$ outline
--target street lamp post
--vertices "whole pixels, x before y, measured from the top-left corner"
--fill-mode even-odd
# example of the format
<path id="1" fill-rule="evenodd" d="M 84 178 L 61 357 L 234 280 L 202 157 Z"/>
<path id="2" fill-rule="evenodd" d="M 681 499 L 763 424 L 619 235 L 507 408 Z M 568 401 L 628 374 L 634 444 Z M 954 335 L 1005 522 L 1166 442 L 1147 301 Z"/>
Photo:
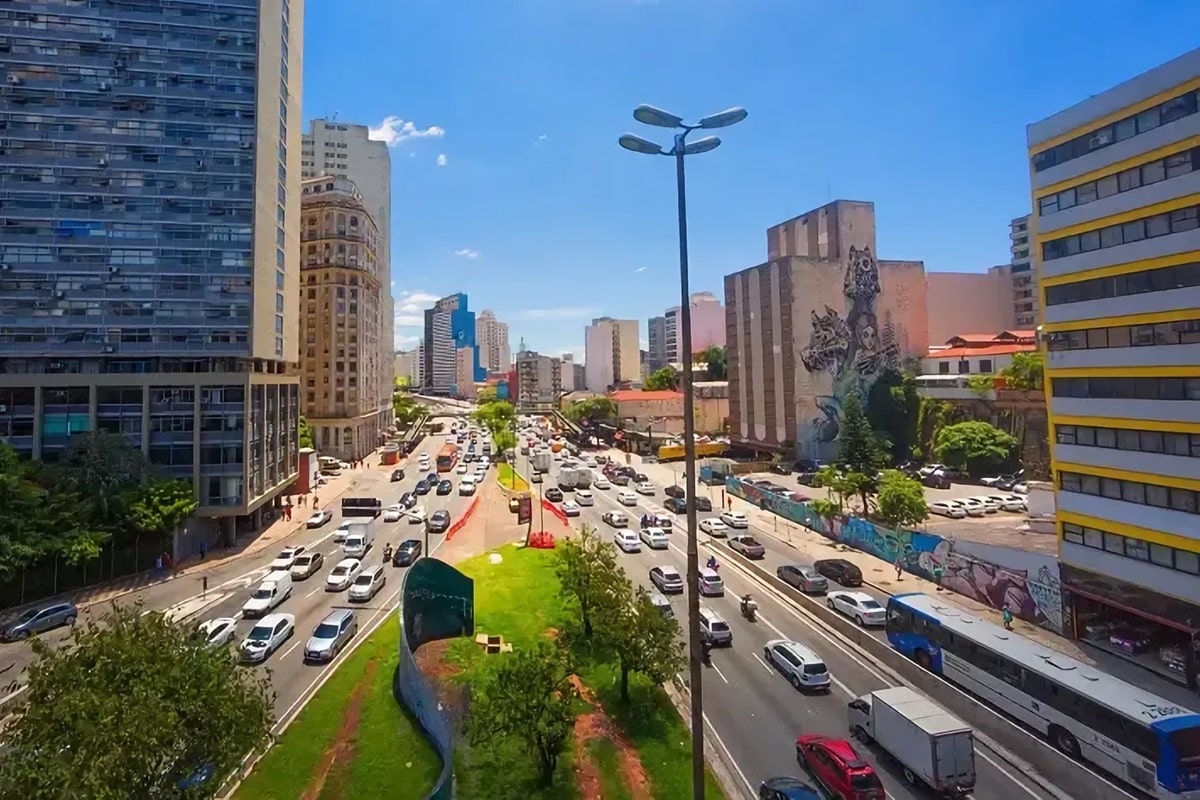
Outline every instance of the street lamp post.
<path id="1" fill-rule="evenodd" d="M 704 118 L 690 126 L 680 117 L 649 105 L 640 105 L 633 112 L 634 119 L 643 124 L 675 130 L 672 148 L 668 150 L 647 139 L 628 133 L 619 137 L 619 145 L 632 152 L 674 157 L 676 167 L 681 301 L 679 319 L 682 358 L 687 544 L 687 579 L 691 587 L 687 596 L 689 651 L 690 717 L 692 741 L 692 795 L 695 800 L 705 800 L 704 726 L 702 692 L 703 660 L 700 634 L 698 585 L 699 575 L 699 559 L 697 534 L 695 426 L 693 372 L 686 205 L 685 156 L 710 152 L 722 142 L 717 136 L 706 136 L 688 143 L 687 138 L 692 131 L 718 129 L 741 122 L 747 115 L 746 109 L 734 107 Z"/>

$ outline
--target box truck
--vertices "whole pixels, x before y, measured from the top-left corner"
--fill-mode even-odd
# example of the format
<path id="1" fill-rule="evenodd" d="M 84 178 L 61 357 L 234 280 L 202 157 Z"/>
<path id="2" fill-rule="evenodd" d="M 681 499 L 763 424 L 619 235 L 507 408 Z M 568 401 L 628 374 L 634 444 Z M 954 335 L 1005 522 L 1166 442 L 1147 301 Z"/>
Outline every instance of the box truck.
<path id="1" fill-rule="evenodd" d="M 374 520 L 357 520 L 346 523 L 347 532 L 342 544 L 344 555 L 348 558 L 363 559 L 373 544 L 375 532 L 374 527 Z"/>
<path id="2" fill-rule="evenodd" d="M 866 694 L 851 701 L 848 707 L 848 725 L 852 734 L 866 744 L 874 743 L 898 763 L 907 782 L 914 786 L 926 786 L 942 798 L 963 798 L 973 789 L 975 782 L 973 731 L 969 726 L 926 697 L 908 687 L 898 686 Z"/>

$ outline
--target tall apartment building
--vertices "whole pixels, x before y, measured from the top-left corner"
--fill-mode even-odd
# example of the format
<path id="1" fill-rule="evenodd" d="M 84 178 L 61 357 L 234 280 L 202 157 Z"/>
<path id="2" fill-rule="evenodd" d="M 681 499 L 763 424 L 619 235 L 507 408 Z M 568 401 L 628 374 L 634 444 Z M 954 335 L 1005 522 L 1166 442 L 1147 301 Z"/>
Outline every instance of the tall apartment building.
<path id="1" fill-rule="evenodd" d="M 561 357 L 561 378 L 562 392 L 567 393 L 586 388 L 581 381 L 577 387 L 575 379 L 575 366 L 583 366 L 574 364 L 574 356 L 570 353 L 564 353 Z"/>
<path id="2" fill-rule="evenodd" d="M 639 324 L 637 320 L 619 320 L 603 316 L 593 320 L 585 330 L 585 369 L 587 390 L 603 393 L 622 383 L 640 383 Z"/>
<path id="3" fill-rule="evenodd" d="M 380 317 L 380 374 L 377 385 L 387 390 L 387 395 L 379 398 L 380 406 L 387 409 L 391 424 L 391 397 L 390 388 L 394 383 L 393 361 L 391 357 L 394 347 L 394 303 L 391 293 L 391 166 L 390 153 L 385 142 L 370 140 L 368 126 L 336 120 L 314 119 L 302 140 L 302 177 L 307 178 L 330 176 L 348 178 L 355 183 L 379 232 L 378 255 L 379 279 L 384 291 Z"/>
<path id="4" fill-rule="evenodd" d="M 665 315 L 648 318 L 647 326 L 648 333 L 647 340 L 647 369 L 651 372 L 656 371 L 671 362 L 667 355 L 667 319 Z"/>
<path id="5" fill-rule="evenodd" d="M 301 407 L 312 430 L 317 450 L 349 461 L 362 458 L 375 448 L 389 423 L 392 385 L 380 386 L 383 376 L 394 371 L 381 369 L 378 362 L 383 349 L 381 315 L 387 290 L 381 283 L 377 250 L 379 232 L 356 185 L 349 178 L 328 177 L 305 179 L 302 190 L 301 333 L 302 338 L 299 370 L 302 381 Z M 388 396 L 387 409 L 378 398 Z"/>
<path id="6" fill-rule="evenodd" d="M 1031 246 L 1032 233 L 1030 229 L 1030 214 L 1019 217 L 1010 220 L 1010 264 L 1014 267 L 1024 267 L 1013 272 L 1020 272 L 1029 271 L 1032 267 Z"/>
<path id="7" fill-rule="evenodd" d="M 875 257 L 875 213 L 871 202 L 839 200 L 768 229 L 768 262 L 725 276 L 730 421 L 733 438 L 753 448 L 777 452 L 794 450 L 803 458 L 829 458 L 835 453 L 842 400 L 853 391 L 864 397 L 883 370 L 900 368 L 907 359 L 924 356 L 928 345 L 925 272 L 922 261 L 883 261 Z"/>
<path id="8" fill-rule="evenodd" d="M 407 351 L 402 350 L 395 353 L 395 362 L 394 369 L 397 379 L 406 381 L 408 386 L 417 387 L 421 385 L 421 361 L 419 349 L 415 348 Z"/>
<path id="9" fill-rule="evenodd" d="M 216 4 L 179 0 L 170 4 L 73 4 L 48 10 L 43 4 L 9 3 L 0 8 L 6 79 L 0 90 L 0 204 L 0 436 L 26 457 L 53 462 L 76 433 L 97 430 L 126 434 L 165 475 L 190 481 L 213 531 L 191 530 L 205 536 L 260 524 L 262 508 L 293 483 L 298 473 L 298 381 L 285 367 L 297 358 L 303 0 Z"/>
<path id="10" fill-rule="evenodd" d="M 475 341 L 476 329 L 475 314 L 468 309 L 468 296 L 462 292 L 439 299 L 430 309 L 424 311 L 424 376 L 423 387 L 436 394 L 455 395 L 460 393 L 459 349 L 471 348 L 471 370 L 474 383 L 486 380 L 486 372 L 480 364 L 479 351 Z"/>
<path id="11" fill-rule="evenodd" d="M 523 350 L 516 355 L 517 395 L 520 404 L 524 407 L 541 404 L 554 404 L 556 408 L 563 391 L 563 363 L 561 359 L 539 354 L 533 351 Z"/>
<path id="12" fill-rule="evenodd" d="M 725 320 L 725 311 L 720 301 L 711 292 L 701 292 L 690 295 L 692 339 L 693 354 L 704 350 L 711 346 L 724 346 L 726 341 Z M 664 317 L 664 350 L 667 363 L 682 364 L 684 356 L 680 350 L 682 339 L 679 324 L 681 307 L 673 307 L 666 311 Z"/>
<path id="13" fill-rule="evenodd" d="M 1141 660 L 1145 666 L 1197 683 L 1197 653 L 1193 645 L 1200 631 L 1200 341 L 1200 50 L 1195 50 L 1028 127 L 1027 132 L 1046 352 L 1046 373 L 1063 587 L 1070 600 L 1074 632 L 1127 624 L 1149 631 L 1156 647 Z M 1094 641 L 1108 647 L 1107 636 Z"/>
<path id="14" fill-rule="evenodd" d="M 479 349 L 480 364 L 486 372 L 507 372 L 512 365 L 511 352 L 509 344 L 509 325 L 498 320 L 491 310 L 484 310 L 476 316 L 476 343 Z"/>

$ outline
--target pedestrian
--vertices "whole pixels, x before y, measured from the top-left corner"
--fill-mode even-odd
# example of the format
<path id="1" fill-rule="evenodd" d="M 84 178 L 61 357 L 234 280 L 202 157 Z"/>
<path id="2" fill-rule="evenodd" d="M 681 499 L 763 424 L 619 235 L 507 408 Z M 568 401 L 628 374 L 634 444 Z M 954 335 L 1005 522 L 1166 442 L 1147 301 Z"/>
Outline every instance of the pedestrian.
<path id="1" fill-rule="evenodd" d="M 1013 616 L 1007 604 L 1002 611 L 1002 621 L 1005 629 L 1011 631 L 1012 629 Z"/>
<path id="2" fill-rule="evenodd" d="M 164 551 L 161 557 L 163 564 L 165 570 L 169 570 L 173 566 L 173 562 L 172 558 L 170 554 Z"/>
<path id="3" fill-rule="evenodd" d="M 898 556 L 896 560 L 894 565 L 896 572 L 896 580 L 898 581 L 902 579 L 903 567 L 903 563 L 902 556 Z"/>
<path id="4" fill-rule="evenodd" d="M 154 573 L 157 578 L 162 575 L 164 570 L 163 559 L 161 555 L 156 558 L 154 566 Z"/>
<path id="5" fill-rule="evenodd" d="M 199 552 L 200 560 L 202 561 L 206 558 L 207 546 L 205 541 L 201 540 L 199 544 Z"/>
<path id="6" fill-rule="evenodd" d="M 944 591 L 941 584 L 943 573 L 943 569 L 940 564 L 936 564 L 933 568 L 932 572 L 933 580 L 936 586 L 936 590 L 939 592 Z"/>
<path id="7" fill-rule="evenodd" d="M 313 499 L 313 508 L 315 509 L 319 509 L 319 501 L 318 497 L 314 494 Z"/>

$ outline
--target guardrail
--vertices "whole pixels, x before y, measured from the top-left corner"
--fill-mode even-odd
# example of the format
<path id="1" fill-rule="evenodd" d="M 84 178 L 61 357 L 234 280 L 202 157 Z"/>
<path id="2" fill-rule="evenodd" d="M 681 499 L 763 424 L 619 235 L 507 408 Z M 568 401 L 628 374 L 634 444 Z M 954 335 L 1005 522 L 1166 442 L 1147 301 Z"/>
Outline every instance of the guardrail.
<path id="1" fill-rule="evenodd" d="M 712 540 L 708 544 L 726 559 L 736 563 L 759 580 L 850 642 L 893 676 L 897 683 L 908 685 L 934 699 L 972 726 L 975 731 L 999 743 L 1025 764 L 1013 764 L 1022 772 L 1031 767 L 1071 797 L 1093 800 L 1134 800 L 1134 796 L 1078 763 L 1073 761 L 1005 716 L 899 654 L 888 645 L 819 602 L 795 589 L 772 573 L 718 541 Z"/>

